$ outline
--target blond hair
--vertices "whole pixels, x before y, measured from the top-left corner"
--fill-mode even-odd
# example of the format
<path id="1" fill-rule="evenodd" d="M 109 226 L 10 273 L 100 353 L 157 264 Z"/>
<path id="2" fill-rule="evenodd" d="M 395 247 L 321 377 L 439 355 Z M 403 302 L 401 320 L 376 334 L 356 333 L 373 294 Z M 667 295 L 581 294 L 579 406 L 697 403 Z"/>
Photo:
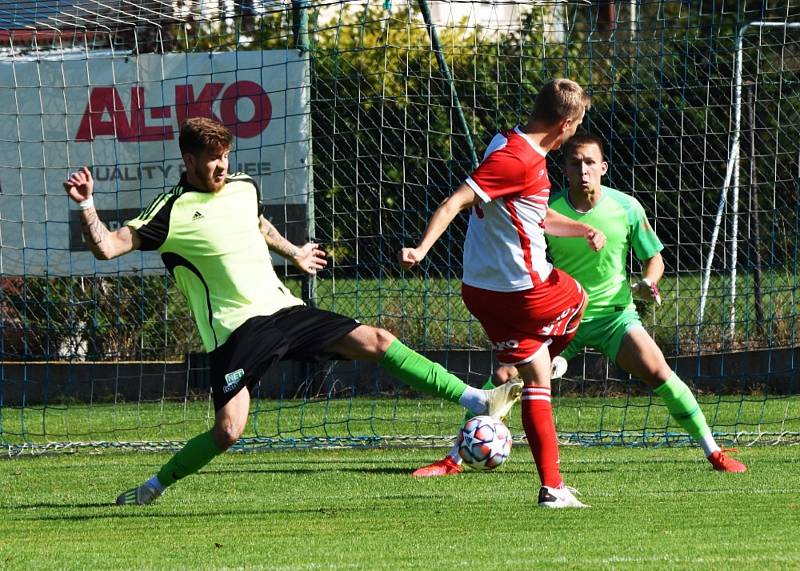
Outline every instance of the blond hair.
<path id="1" fill-rule="evenodd" d="M 531 119 L 549 125 L 559 122 L 565 119 L 572 119 L 580 116 L 581 112 L 589 109 L 591 105 L 591 100 L 588 94 L 574 81 L 562 78 L 552 80 L 543 86 L 535 100 Z"/>
<path id="2" fill-rule="evenodd" d="M 185 120 L 181 126 L 179 137 L 179 146 L 181 154 L 188 153 L 195 155 L 206 149 L 230 149 L 233 141 L 232 132 L 220 123 L 207 117 L 193 117 Z"/>

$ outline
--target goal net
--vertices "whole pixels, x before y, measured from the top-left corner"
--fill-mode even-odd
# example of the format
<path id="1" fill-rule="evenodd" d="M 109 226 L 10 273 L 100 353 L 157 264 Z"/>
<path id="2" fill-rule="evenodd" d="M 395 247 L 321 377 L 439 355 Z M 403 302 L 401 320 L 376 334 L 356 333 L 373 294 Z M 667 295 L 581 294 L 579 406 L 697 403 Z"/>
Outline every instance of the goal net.
<path id="1" fill-rule="evenodd" d="M 647 0 L 631 3 L 468 1 L 298 1 L 141 2 L 76 0 L 71 2 L 0 2 L 0 445 L 12 453 L 76 447 L 171 448 L 213 424 L 207 365 L 190 312 L 156 254 L 136 252 L 112 261 L 96 261 L 82 242 L 77 211 L 60 186 L 69 173 L 86 164 L 94 171 L 98 212 L 112 229 L 134 216 L 181 173 L 176 131 L 184 117 L 209 116 L 226 123 L 236 135 L 230 170 L 247 172 L 259 182 L 273 224 L 296 244 L 312 236 L 329 252 L 330 267 L 312 280 L 276 257 L 276 269 L 294 292 L 310 303 L 386 329 L 474 385 L 482 385 L 495 366 L 488 339 L 459 299 L 465 220 L 457 219 L 418 270 L 402 273 L 395 260 L 398 249 L 416 242 L 435 207 L 468 175 L 496 131 L 525 121 L 538 88 L 551 77 L 569 76 L 587 88 L 594 100 L 583 127 L 603 138 L 610 167 L 605 183 L 638 198 L 665 246 L 662 307 L 640 306 L 644 323 L 678 374 L 692 386 L 720 442 L 797 442 L 800 438 L 800 131 L 800 9 L 784 6 L 749 11 L 743 3 Z M 464 412 L 454 405 L 414 393 L 371 364 L 343 362 L 319 366 L 285 363 L 269 372 L 257 388 L 243 447 L 438 445 L 451 439 Z M 573 360 L 565 377 L 554 382 L 556 420 L 562 441 L 584 444 L 682 444 L 690 441 L 648 389 L 591 349 Z M 565 186 L 558 152 L 548 164 L 555 190 Z M 522 432 L 513 412 L 510 428 Z"/>

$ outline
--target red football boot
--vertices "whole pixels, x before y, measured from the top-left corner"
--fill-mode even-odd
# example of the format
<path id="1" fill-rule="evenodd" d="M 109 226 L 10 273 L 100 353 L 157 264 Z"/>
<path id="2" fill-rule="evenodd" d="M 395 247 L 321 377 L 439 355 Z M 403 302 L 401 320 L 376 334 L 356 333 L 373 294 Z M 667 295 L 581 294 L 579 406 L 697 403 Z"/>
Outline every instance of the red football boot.
<path id="1" fill-rule="evenodd" d="M 733 473 L 743 473 L 747 471 L 747 467 L 741 462 L 725 454 L 723 450 L 720 450 L 713 453 L 707 458 L 712 465 L 714 470 Z"/>
<path id="2" fill-rule="evenodd" d="M 461 465 L 457 463 L 448 455 L 442 460 L 436 461 L 429 465 L 420 468 L 413 472 L 412 476 L 417 478 L 428 477 L 436 477 L 454 475 L 464 472 Z"/>

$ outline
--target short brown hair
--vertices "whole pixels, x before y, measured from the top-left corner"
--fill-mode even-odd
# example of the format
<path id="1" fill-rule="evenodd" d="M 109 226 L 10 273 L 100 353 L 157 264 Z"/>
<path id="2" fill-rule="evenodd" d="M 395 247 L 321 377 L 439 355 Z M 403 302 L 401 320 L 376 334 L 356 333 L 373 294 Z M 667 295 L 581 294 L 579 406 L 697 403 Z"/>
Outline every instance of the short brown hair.
<path id="1" fill-rule="evenodd" d="M 605 160 L 604 148 L 602 140 L 598 136 L 585 132 L 577 133 L 565 142 L 562 148 L 563 157 L 566 161 L 574 152 L 577 147 L 594 144 L 599 148 L 603 160 Z"/>
<path id="2" fill-rule="evenodd" d="M 552 80 L 543 86 L 535 100 L 531 119 L 550 125 L 563 120 L 578 117 L 581 112 L 590 108 L 591 100 L 588 94 L 574 81 L 562 78 Z"/>
<path id="3" fill-rule="evenodd" d="M 233 141 L 232 133 L 222 124 L 214 120 L 204 117 L 196 117 L 186 119 L 181 126 L 179 137 L 179 147 L 182 154 L 187 153 L 196 154 L 206 149 L 214 149 L 219 148 L 230 149 Z"/>

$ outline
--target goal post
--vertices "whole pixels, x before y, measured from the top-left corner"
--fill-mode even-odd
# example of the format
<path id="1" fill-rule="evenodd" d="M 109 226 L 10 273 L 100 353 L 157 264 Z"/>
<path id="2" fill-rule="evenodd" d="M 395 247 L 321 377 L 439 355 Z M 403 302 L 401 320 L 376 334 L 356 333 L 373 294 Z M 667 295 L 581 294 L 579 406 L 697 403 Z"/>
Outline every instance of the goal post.
<path id="1" fill-rule="evenodd" d="M 731 212 L 730 271 L 730 302 L 729 335 L 732 342 L 735 336 L 737 284 L 736 283 L 739 235 L 738 229 L 739 219 L 739 202 L 741 161 L 740 157 L 742 134 L 742 118 L 744 103 L 743 91 L 744 81 L 743 61 L 744 57 L 744 39 L 748 29 L 754 29 L 760 33 L 764 30 L 775 29 L 784 34 L 800 32 L 800 22 L 772 22 L 755 21 L 744 24 L 737 30 L 735 38 L 735 49 L 733 119 L 733 127 L 725 178 L 721 191 L 704 270 L 698 319 L 698 325 L 703 323 L 714 256 L 718 241 L 721 224 L 729 203 L 727 197 L 731 191 L 730 208 Z M 751 85 L 757 84 L 758 69 L 749 72 L 757 78 L 750 81 Z M 800 154 L 798 154 L 797 169 L 800 178 Z M 756 56 L 754 64 L 758 65 L 760 57 Z M 760 296 L 756 295 L 756 303 L 760 303 Z M 746 105 L 753 107 L 752 99 Z M 755 131 L 755 126 L 751 124 L 751 130 Z M 753 170 L 749 176 L 752 180 Z M 778 108 L 781 100 L 777 100 Z M 755 116 L 750 121 L 755 122 Z"/>
<path id="2" fill-rule="evenodd" d="M 69 172 L 87 163 L 94 168 L 99 213 L 112 227 L 123 223 L 176 181 L 182 165 L 175 135 L 183 117 L 205 114 L 229 125 L 236 135 L 231 170 L 249 172 L 260 184 L 273 222 L 291 241 L 318 240 L 329 254 L 329 267 L 310 282 L 279 258 L 275 269 L 293 291 L 318 306 L 385 328 L 475 386 L 483 384 L 496 365 L 487 338 L 459 299 L 465 220 L 457 219 L 417 270 L 403 273 L 396 262 L 397 250 L 415 242 L 438 205 L 469 173 L 496 131 L 525 121 L 538 88 L 551 77 L 568 76 L 585 86 L 594 100 L 583 127 L 604 139 L 609 166 L 606 184 L 638 198 L 665 246 L 662 307 L 640 306 L 643 322 L 680 376 L 693 386 L 716 437 L 723 443 L 800 442 L 800 82 L 800 14 L 790 7 L 764 7 L 756 14 L 745 6 L 652 0 L 600 8 L 589 2 L 362 0 L 357 1 L 113 2 L 79 0 L 68 3 L 38 3 L 30 10 L 0 12 L 0 163 L 0 447 L 12 454 L 90 446 L 104 448 L 170 449 L 213 424 L 207 363 L 190 311 L 156 254 L 136 252 L 114 261 L 96 261 L 82 244 L 77 214 L 60 185 Z M 242 448 L 445 445 L 456 432 L 463 414 L 459 407 L 415 393 L 374 365 L 343 362 L 314 367 L 286 362 L 268 373 L 256 391 Z M 562 441 L 577 444 L 673 445 L 690 441 L 647 388 L 591 350 L 573 359 L 566 376 L 554 383 L 556 420 Z M 548 165 L 555 191 L 566 184 L 557 151 Z M 521 424 L 512 412 L 510 428 L 521 435 Z"/>

